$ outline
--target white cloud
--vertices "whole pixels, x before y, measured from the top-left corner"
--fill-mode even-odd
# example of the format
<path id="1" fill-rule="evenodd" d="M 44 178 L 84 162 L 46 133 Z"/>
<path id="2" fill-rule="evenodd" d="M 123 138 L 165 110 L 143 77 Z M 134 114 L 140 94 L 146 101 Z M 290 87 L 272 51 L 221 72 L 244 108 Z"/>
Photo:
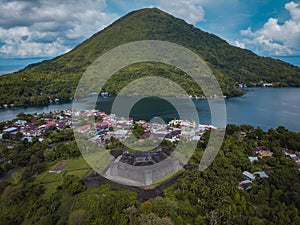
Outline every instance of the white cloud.
<path id="1" fill-rule="evenodd" d="M 17 56 L 25 57 L 44 56 L 54 56 L 66 52 L 76 44 L 102 29 L 117 18 L 116 14 L 105 13 L 106 0 L 93 0 L 77 1 L 71 0 L 61 1 L 57 0 L 17 1 L 0 0 L 0 56 L 8 56 L 12 57 Z"/>
<path id="2" fill-rule="evenodd" d="M 293 20 L 298 20 L 299 22 L 300 18 L 300 9 L 298 8 L 299 6 L 299 4 L 292 2 L 288 3 L 285 6 L 285 8 L 289 11 L 291 16 Z"/>
<path id="3" fill-rule="evenodd" d="M 52 40 L 47 41 L 47 39 L 52 39 L 45 36 L 51 36 L 51 33 L 42 33 L 38 31 L 33 31 L 29 29 L 31 28 L 25 27 L 16 27 L 14 28 L 6 29 L 0 28 L 0 35 L 1 39 L 5 40 L 5 44 L 0 48 L 0 52 L 2 56 L 30 57 L 35 56 L 52 56 L 69 51 L 70 50 L 64 43 L 63 39 L 57 36 L 57 34 L 53 34 Z"/>
<path id="4" fill-rule="evenodd" d="M 236 46 L 243 49 L 245 48 L 245 44 L 242 42 L 236 40 L 234 44 L 236 45 L 234 46 Z"/>
<path id="5" fill-rule="evenodd" d="M 87 0 L 83 1 L 67 0 L 62 1 L 58 0 L 38 0 L 32 1 L 4 0 L 0 0 L 0 57 L 6 56 L 11 57 L 27 57 L 54 56 L 65 52 L 69 50 L 79 43 L 105 27 L 118 18 L 117 14 L 105 12 L 106 6 L 106 0 Z M 205 13 L 201 5 L 209 0 L 155 0 L 155 5 L 163 10 L 183 19 L 192 24 L 203 21 Z"/>
<path id="6" fill-rule="evenodd" d="M 202 5 L 203 1 L 204 0 L 171 0 L 173 1 L 167 0 L 159 0 L 159 8 L 175 16 L 183 19 L 190 23 L 195 24 L 203 20 L 205 15 L 205 12 L 201 5 Z"/>
<path id="7" fill-rule="evenodd" d="M 247 30 L 242 30 L 241 34 L 247 38 L 243 40 L 245 46 L 250 48 L 259 53 L 267 54 L 272 55 L 291 55 L 300 53 L 300 8 L 299 4 L 293 2 L 285 3 L 285 9 L 288 10 L 291 18 L 287 20 L 280 24 L 277 18 L 269 18 L 268 20 L 261 29 L 254 31 L 253 32 L 250 26 Z"/>

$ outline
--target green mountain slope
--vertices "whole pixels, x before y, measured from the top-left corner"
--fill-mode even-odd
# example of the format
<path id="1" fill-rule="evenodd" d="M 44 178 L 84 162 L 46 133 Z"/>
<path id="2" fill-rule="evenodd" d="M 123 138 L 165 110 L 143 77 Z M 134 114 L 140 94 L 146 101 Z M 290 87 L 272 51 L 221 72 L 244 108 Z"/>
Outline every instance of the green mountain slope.
<path id="1" fill-rule="evenodd" d="M 68 53 L 55 58 L 31 65 L 18 72 L 0 77 L 0 105 L 12 103 L 16 105 L 48 103 L 49 99 L 59 98 L 65 100 L 72 98 L 78 82 L 82 74 L 90 64 L 102 54 L 119 45 L 138 40 L 163 40 L 173 42 L 186 47 L 198 54 L 212 69 L 220 83 L 225 95 L 232 96 L 240 95 L 241 91 L 234 87 L 239 83 L 245 83 L 249 85 L 256 85 L 262 82 L 271 82 L 279 86 L 300 86 L 300 68 L 278 60 L 258 56 L 250 51 L 231 46 L 225 41 L 214 35 L 200 30 L 188 24 L 184 21 L 157 9 L 144 9 L 132 12 L 121 18 L 105 29 L 95 34 Z M 176 68 L 161 64 L 144 63 L 137 65 L 132 65 L 120 71 L 108 81 L 106 90 L 116 93 L 131 80 L 142 75 L 149 75 L 151 70 L 151 75 L 158 75 L 168 77 L 175 81 L 193 95 L 200 95 L 201 91 L 192 81 Z M 130 71 L 131 77 L 127 76 Z"/>

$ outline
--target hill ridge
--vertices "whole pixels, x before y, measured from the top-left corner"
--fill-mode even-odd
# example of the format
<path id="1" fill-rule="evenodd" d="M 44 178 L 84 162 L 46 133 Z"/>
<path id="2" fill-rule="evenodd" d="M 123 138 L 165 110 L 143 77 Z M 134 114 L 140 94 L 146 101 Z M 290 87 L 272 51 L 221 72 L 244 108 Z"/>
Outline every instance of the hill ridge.
<path id="1" fill-rule="evenodd" d="M 250 86 L 259 85 L 263 82 L 271 82 L 277 86 L 300 86 L 300 68 L 278 60 L 259 56 L 249 50 L 242 49 L 231 45 L 223 39 L 202 30 L 157 8 L 146 8 L 131 12 L 117 20 L 107 27 L 93 35 L 70 51 L 55 58 L 31 65 L 18 72 L 0 77 L 0 100 L 0 105 L 7 104 L 23 105 L 40 104 L 47 104 L 51 99 L 58 98 L 66 101 L 71 99 L 81 76 L 88 66 L 102 54 L 119 45 L 134 41 L 145 40 L 158 40 L 174 42 L 191 50 L 200 56 L 214 72 L 223 90 L 224 94 L 230 97 L 243 94 L 236 86 L 239 83 L 244 83 Z M 176 81 L 192 95 L 200 95 L 201 91 L 189 79 L 182 79 L 181 72 L 165 65 L 156 65 L 145 64 L 137 66 L 138 70 L 131 67 L 118 72 L 107 85 L 107 91 L 116 92 L 128 82 L 128 71 L 134 71 L 137 78 L 139 73 L 148 74 L 142 70 L 150 69 L 154 75 L 160 72 L 165 76 Z"/>

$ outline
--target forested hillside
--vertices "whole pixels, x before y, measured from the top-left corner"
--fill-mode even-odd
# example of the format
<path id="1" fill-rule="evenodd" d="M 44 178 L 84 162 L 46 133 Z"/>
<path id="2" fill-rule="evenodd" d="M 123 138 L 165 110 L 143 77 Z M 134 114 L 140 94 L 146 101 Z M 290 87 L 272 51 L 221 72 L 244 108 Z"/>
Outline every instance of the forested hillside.
<path id="1" fill-rule="evenodd" d="M 300 149 L 299 142 L 300 134 L 291 132 L 282 127 L 265 132 L 260 129 L 245 125 L 237 126 L 228 124 L 225 140 L 217 157 L 210 167 L 201 173 L 197 168 L 209 137 L 209 132 L 204 135 L 189 163 L 188 170 L 183 171 L 163 189 L 163 197 L 153 197 L 146 200 L 139 200 L 137 192 L 109 182 L 92 183 L 88 182 L 88 178 L 93 172 L 80 155 L 73 137 L 71 129 L 57 130 L 54 126 L 45 133 L 43 143 L 36 138 L 31 142 L 21 141 L 17 135 L 12 139 L 2 139 L 0 143 L 0 156 L 1 160 L 0 173 L 0 224 L 6 225 L 19 224 L 37 224 L 41 225 L 62 224 L 99 224 L 112 225 L 116 224 L 145 225 L 159 224 L 163 225 L 182 224 L 224 224 L 275 225 L 300 224 L 299 212 L 300 208 L 300 174 L 295 163 L 283 154 L 282 149 L 286 149 L 292 152 Z M 251 182 L 251 188 L 244 190 L 238 188 L 239 183 L 245 179 L 242 174 L 244 170 L 252 173 L 259 171 L 269 171 L 269 177 L 257 178 Z M 252 151 L 259 146 L 263 146 L 274 153 L 273 158 L 260 158 L 252 164 L 248 157 L 256 154 Z M 57 164 L 65 164 L 66 168 L 60 173 L 49 173 Z M 163 142 L 164 146 L 171 143 Z M 13 147 L 5 148 L 8 144 Z M 1 130 L 4 123 L 0 123 Z"/>
<path id="2" fill-rule="evenodd" d="M 79 79 L 90 64 L 102 54 L 122 44 L 140 40 L 162 40 L 176 43 L 190 49 L 200 56 L 209 66 L 217 77 L 225 95 L 230 96 L 237 96 L 243 93 L 235 87 L 239 83 L 244 83 L 249 86 L 262 84 L 261 82 L 271 82 L 276 86 L 300 86 L 300 68 L 281 61 L 259 56 L 250 51 L 231 46 L 225 41 L 214 35 L 203 31 L 154 7 L 153 9 L 144 9 L 132 12 L 121 18 L 105 29 L 95 34 L 90 38 L 79 45 L 71 51 L 54 59 L 31 65 L 18 72 L 0 77 L 0 105 L 7 104 L 23 105 L 38 104 L 47 104 L 50 99 L 70 100 L 73 96 Z M 147 75 L 163 76 L 172 79 L 187 89 L 188 93 L 192 95 L 202 95 L 201 91 L 188 76 L 178 76 L 183 72 L 171 67 L 160 64 L 145 64 L 126 68 L 110 79 L 107 90 L 116 94 L 124 84 L 130 82 L 128 75 L 133 79 L 140 76 L 140 74 Z"/>

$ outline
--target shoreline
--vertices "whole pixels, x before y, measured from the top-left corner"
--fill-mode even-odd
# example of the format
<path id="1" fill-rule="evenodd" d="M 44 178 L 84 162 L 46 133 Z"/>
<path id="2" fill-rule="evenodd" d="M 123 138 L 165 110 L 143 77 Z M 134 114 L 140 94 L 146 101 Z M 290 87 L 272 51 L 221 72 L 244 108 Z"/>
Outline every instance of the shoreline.
<path id="1" fill-rule="evenodd" d="M 133 95 L 118 95 L 120 97 L 156 97 L 161 98 L 159 97 L 164 97 L 168 98 L 173 97 L 180 99 L 187 98 L 194 100 L 198 100 L 219 99 L 232 99 L 241 97 L 245 95 L 247 91 L 247 89 L 256 88 L 280 89 L 283 88 L 300 88 L 300 86 L 249 86 L 242 88 L 238 88 L 244 92 L 240 95 L 228 96 L 227 95 L 219 96 L 208 96 L 210 97 L 202 96 L 153 96 Z M 53 105 L 60 105 L 70 103 L 77 100 L 71 99 L 73 100 L 61 100 L 58 102 L 50 102 L 43 104 L 38 104 L 22 105 L 6 104 L 0 105 L 0 110 L 5 109 L 17 109 L 21 108 L 40 107 L 47 107 Z M 88 98 L 96 94 L 91 94 L 80 98 L 83 99 Z M 111 93 L 108 97 L 112 97 L 117 96 L 117 94 L 116 94 Z M 100 97 L 100 92 L 99 95 Z"/>
<path id="2" fill-rule="evenodd" d="M 267 88 L 249 87 L 244 89 L 245 93 L 242 97 L 237 97 L 226 99 L 225 100 L 227 111 L 227 123 L 240 125 L 243 124 L 249 124 L 255 127 L 259 126 L 266 131 L 271 128 L 276 128 L 281 125 L 282 125 L 292 131 L 299 132 L 299 126 L 295 121 L 299 121 L 299 88 L 294 87 L 272 88 Z M 72 107 L 72 101 L 68 101 L 67 103 L 54 103 L 46 105 L 15 106 L 11 108 L 4 108 L 0 109 L 0 120 L 1 122 L 10 120 L 16 117 L 17 114 L 22 112 L 26 114 L 40 114 L 52 111 L 52 112 L 64 110 Z M 158 116 L 153 112 L 159 110 L 160 115 L 166 120 L 172 119 L 177 115 L 176 111 L 172 111 L 160 103 L 160 101 L 154 99 L 154 101 L 150 99 L 145 101 L 154 105 L 154 110 L 150 107 L 143 108 L 138 104 L 136 110 L 132 115 L 135 118 L 140 118 L 148 120 L 152 116 Z M 210 115 L 210 110 L 208 102 L 206 99 L 191 99 L 194 104 L 196 105 L 199 116 L 200 122 L 207 124 L 211 124 Z M 108 112 L 109 114 L 113 100 L 111 96 L 105 99 L 101 98 L 97 105 L 97 109 Z M 276 113 L 272 117 L 268 116 L 269 114 L 274 112 Z M 184 106 L 185 99 L 178 99 L 178 101 L 182 101 Z M 213 99 L 210 101 L 220 101 L 217 99 Z M 85 101 L 83 101 L 83 105 L 85 105 Z M 86 104 L 89 104 L 87 99 Z"/>

